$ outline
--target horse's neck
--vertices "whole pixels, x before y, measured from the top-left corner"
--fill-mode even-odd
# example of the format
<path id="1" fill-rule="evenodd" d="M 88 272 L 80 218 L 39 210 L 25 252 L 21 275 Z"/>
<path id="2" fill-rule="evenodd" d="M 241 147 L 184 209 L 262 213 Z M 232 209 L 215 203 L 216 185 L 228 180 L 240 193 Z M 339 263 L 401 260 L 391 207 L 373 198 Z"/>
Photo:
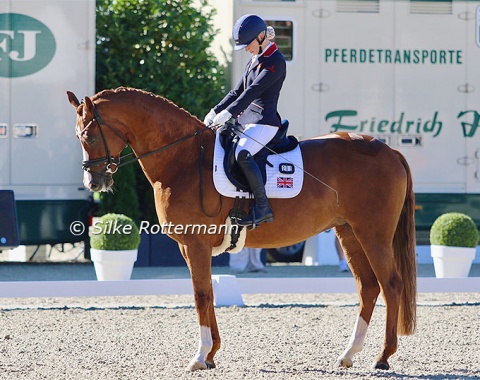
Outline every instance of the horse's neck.
<path id="1" fill-rule="evenodd" d="M 197 120 L 178 110 L 173 110 L 178 112 L 178 120 L 170 114 L 169 117 L 163 117 L 154 112 L 144 118 L 137 118 L 143 121 L 135 123 L 135 131 L 132 127 L 131 133 L 134 137 L 131 146 L 137 157 L 154 151 L 163 147 L 167 148 L 140 160 L 142 168 L 152 185 L 156 182 L 161 182 L 168 186 L 181 180 L 193 180 L 198 173 L 198 165 L 200 153 L 200 145 L 203 144 L 206 154 L 205 159 L 210 162 L 212 158 L 208 157 L 213 150 L 213 139 L 212 134 L 205 131 L 199 136 L 194 136 L 201 128 Z M 176 144 L 169 146 L 184 138 L 188 138 Z"/>

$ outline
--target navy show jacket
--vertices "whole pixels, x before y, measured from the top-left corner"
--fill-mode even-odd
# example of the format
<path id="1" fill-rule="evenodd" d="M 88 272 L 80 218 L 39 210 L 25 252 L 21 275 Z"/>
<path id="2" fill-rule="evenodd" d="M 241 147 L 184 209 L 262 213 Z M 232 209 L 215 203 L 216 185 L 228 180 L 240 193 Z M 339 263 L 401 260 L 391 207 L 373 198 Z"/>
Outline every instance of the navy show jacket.
<path id="1" fill-rule="evenodd" d="M 253 56 L 246 66 L 242 77 L 238 83 L 224 98 L 218 105 L 213 108 L 217 114 L 221 111 L 225 109 L 231 113 L 238 123 L 245 126 L 247 124 L 264 124 L 274 126 L 280 126 L 280 120 L 277 113 L 277 106 L 281 88 L 286 76 L 286 62 L 284 57 L 278 50 L 276 44 L 272 43 L 258 59 L 258 62 L 251 67 Z"/>

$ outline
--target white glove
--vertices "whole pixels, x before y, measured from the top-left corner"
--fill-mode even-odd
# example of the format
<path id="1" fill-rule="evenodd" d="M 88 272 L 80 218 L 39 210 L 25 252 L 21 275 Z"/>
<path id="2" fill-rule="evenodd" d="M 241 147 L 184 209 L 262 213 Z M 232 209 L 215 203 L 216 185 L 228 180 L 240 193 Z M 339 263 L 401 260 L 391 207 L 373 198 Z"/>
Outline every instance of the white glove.
<path id="1" fill-rule="evenodd" d="M 224 110 L 215 116 L 212 122 L 213 125 L 216 126 L 223 126 L 227 120 L 228 121 L 231 117 L 232 119 L 232 114 L 228 111 L 226 110 Z"/>
<path id="2" fill-rule="evenodd" d="M 207 125 L 207 126 L 211 124 L 213 120 L 216 115 L 215 110 L 214 112 L 213 107 L 205 117 L 204 120 L 204 124 Z"/>

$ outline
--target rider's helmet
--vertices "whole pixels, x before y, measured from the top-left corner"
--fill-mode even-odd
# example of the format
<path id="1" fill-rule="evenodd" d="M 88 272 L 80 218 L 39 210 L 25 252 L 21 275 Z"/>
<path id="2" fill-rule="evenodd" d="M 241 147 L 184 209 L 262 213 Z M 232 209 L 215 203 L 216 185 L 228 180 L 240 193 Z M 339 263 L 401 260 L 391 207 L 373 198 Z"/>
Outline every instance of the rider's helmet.
<path id="1" fill-rule="evenodd" d="M 238 19 L 235 24 L 233 30 L 233 38 L 235 42 L 234 50 L 239 50 L 244 48 L 257 38 L 262 31 L 266 32 L 267 28 L 266 24 L 263 19 L 262 19 L 256 15 L 251 14 L 247 14 Z M 260 43 L 264 41 L 259 41 Z"/>

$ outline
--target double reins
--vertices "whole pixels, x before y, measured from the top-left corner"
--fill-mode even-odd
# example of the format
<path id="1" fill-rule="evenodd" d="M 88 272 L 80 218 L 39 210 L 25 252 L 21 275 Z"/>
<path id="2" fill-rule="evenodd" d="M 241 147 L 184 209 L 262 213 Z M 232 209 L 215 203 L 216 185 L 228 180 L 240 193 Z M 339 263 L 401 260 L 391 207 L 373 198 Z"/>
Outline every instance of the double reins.
<path id="1" fill-rule="evenodd" d="M 122 156 L 115 157 L 110 154 L 110 151 L 102 126 L 106 126 L 111 130 L 125 143 L 125 147 L 129 145 L 125 137 L 123 137 L 117 129 L 106 123 L 100 115 L 95 104 L 94 103 L 93 110 L 94 118 L 89 123 L 82 132 L 88 128 L 94 121 L 98 124 L 105 151 L 105 156 L 95 159 L 82 161 L 82 169 L 90 173 L 92 167 L 106 164 L 106 172 L 112 174 L 113 174 L 121 167 L 135 162 L 168 149 L 182 142 L 194 137 L 199 136 L 206 130 L 211 128 L 205 127 L 192 134 L 183 137 L 167 145 L 137 156 L 133 152 Z M 135 157 L 122 162 L 125 159 L 133 156 Z M 95 174 L 104 175 L 101 173 L 95 172 Z"/>
<path id="2" fill-rule="evenodd" d="M 85 131 L 93 122 L 97 122 L 99 127 L 101 136 L 104 146 L 105 156 L 100 158 L 82 161 L 82 169 L 91 173 L 91 168 L 99 165 L 106 164 L 106 172 L 112 175 L 121 167 L 141 160 L 152 155 L 159 153 L 194 137 L 199 137 L 200 158 L 199 163 L 200 191 L 200 205 L 203 213 L 209 217 L 214 217 L 218 216 L 222 208 L 222 199 L 220 195 L 220 205 L 218 211 L 213 214 L 206 212 L 204 205 L 203 176 L 204 149 L 202 139 L 202 133 L 207 130 L 212 130 L 207 126 L 201 129 L 192 134 L 187 135 L 176 140 L 171 143 L 143 154 L 136 156 L 133 152 L 119 157 L 115 157 L 110 154 L 110 151 L 102 126 L 106 126 L 116 134 L 125 143 L 125 147 L 129 145 L 125 137 L 122 136 L 118 130 L 104 121 L 100 115 L 94 103 L 93 108 L 94 117 L 89 123 L 81 132 Z M 106 177 L 105 173 L 93 172 L 102 177 Z M 134 155 L 134 157 L 123 162 L 121 160 Z"/>

